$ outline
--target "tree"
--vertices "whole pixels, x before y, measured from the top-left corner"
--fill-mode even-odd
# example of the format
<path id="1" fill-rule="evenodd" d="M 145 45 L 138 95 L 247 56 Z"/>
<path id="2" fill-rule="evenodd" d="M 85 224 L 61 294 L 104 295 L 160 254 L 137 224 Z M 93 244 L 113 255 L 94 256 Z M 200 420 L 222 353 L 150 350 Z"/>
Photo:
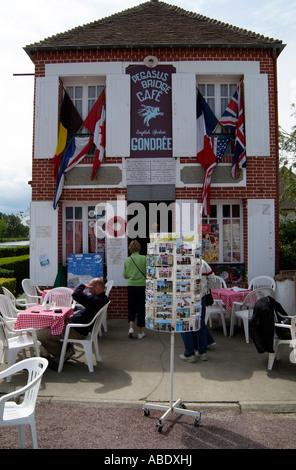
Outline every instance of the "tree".
<path id="1" fill-rule="evenodd" d="M 287 198 L 293 201 L 296 201 L 296 180 L 295 176 L 296 164 L 296 125 L 293 125 L 290 134 L 281 128 L 279 128 L 279 142 L 280 156 L 281 176 L 284 183 L 284 192 L 282 193 L 280 202 L 282 202 L 283 198 Z M 296 105 L 292 103 L 292 116 L 296 117 Z"/>
<path id="2" fill-rule="evenodd" d="M 4 218 L 0 218 L 0 240 L 6 236 L 7 228 L 7 223 Z"/>

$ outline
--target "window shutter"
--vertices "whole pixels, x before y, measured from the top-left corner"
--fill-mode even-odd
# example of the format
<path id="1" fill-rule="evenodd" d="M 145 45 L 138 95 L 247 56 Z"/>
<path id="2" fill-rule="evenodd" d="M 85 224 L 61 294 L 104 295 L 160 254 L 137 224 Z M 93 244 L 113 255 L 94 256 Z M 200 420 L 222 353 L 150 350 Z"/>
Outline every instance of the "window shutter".
<path id="1" fill-rule="evenodd" d="M 58 269 L 58 210 L 53 209 L 52 201 L 35 202 L 35 201 L 31 203 L 31 208 L 30 212 L 31 216 L 30 225 L 30 278 L 34 279 L 40 286 L 53 286 L 54 284 Z"/>
<path id="2" fill-rule="evenodd" d="M 106 157 L 130 157 L 130 75 L 109 74 L 106 78 Z"/>
<path id="3" fill-rule="evenodd" d="M 186 73 L 182 74 L 175 73 L 177 74 L 172 74 L 172 111 L 173 133 L 173 157 L 192 156 L 196 156 L 197 151 L 196 142 L 196 83 L 195 74 Z"/>
<path id="4" fill-rule="evenodd" d="M 58 121 L 59 77 L 55 76 L 49 77 L 36 77 L 36 84 L 35 109 L 35 128 L 34 151 L 34 158 L 51 158 L 54 156 L 57 143 L 58 131 Z"/>
<path id="5" fill-rule="evenodd" d="M 244 79 L 245 103 L 245 123 L 246 145 L 246 152 L 247 156 L 270 156 L 270 145 L 269 122 L 269 108 L 268 85 L 268 78 L 267 74 L 245 74 Z"/>

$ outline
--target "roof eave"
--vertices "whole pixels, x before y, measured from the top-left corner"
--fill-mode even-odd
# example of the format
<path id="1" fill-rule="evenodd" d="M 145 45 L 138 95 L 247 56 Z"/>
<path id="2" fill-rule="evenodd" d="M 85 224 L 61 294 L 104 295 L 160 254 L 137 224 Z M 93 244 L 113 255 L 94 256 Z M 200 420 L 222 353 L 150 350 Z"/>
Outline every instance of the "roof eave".
<path id="1" fill-rule="evenodd" d="M 259 49 L 275 49 L 278 57 L 286 45 L 279 43 L 262 44 L 262 43 L 211 43 L 127 43 L 125 44 L 98 44 L 76 45 L 43 46 L 33 45 L 24 47 L 25 52 L 30 56 L 35 52 L 43 52 L 67 50 L 79 50 L 122 49 L 134 49 L 139 48 L 143 49 L 146 48 L 150 49 L 161 48 L 213 48 L 225 48 L 232 49 L 230 48 Z"/>

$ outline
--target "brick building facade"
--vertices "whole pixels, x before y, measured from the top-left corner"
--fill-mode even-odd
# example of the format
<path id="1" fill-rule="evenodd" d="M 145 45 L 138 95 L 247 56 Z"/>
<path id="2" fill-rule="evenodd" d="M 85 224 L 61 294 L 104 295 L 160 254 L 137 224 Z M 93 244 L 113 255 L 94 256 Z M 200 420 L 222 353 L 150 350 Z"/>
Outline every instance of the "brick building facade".
<path id="1" fill-rule="evenodd" d="M 201 202 L 204 172 L 196 157 L 196 88 L 203 90 L 208 104 L 212 101 L 218 120 L 222 111 L 222 90 L 230 90 L 242 80 L 244 92 L 244 115 L 247 163 L 235 180 L 231 175 L 233 149 L 225 155 L 213 173 L 211 188 L 211 215 L 203 218 L 203 225 L 219 227 L 219 249 L 215 258 L 208 259 L 213 268 L 230 282 L 242 285 L 256 275 L 275 275 L 278 269 L 278 183 L 277 58 L 284 46 L 280 41 L 264 37 L 181 9 L 156 0 L 151 0 L 138 6 L 25 47 L 26 51 L 35 65 L 35 101 L 32 182 L 30 276 L 40 284 L 52 286 L 60 263 L 67 267 L 67 229 L 74 233 L 71 243 L 74 252 L 89 253 L 89 235 L 90 213 L 98 203 L 116 201 L 121 197 L 127 206 L 133 202 L 141 202 L 146 205 L 153 202 Z M 140 65 L 147 68 L 144 62 L 147 57 L 153 58 L 157 66 L 173 65 L 175 69 L 172 85 L 172 156 L 176 178 L 167 186 L 152 181 L 147 185 L 132 185 L 127 174 L 130 155 L 131 77 L 125 72 L 129 66 Z M 74 103 L 80 101 L 84 120 L 87 95 L 93 88 L 106 90 L 106 149 L 103 161 L 94 180 L 90 178 L 94 155 L 88 155 L 66 175 L 62 194 L 57 209 L 52 206 L 56 188 L 52 161 L 57 143 L 59 119 L 64 89 L 70 91 Z M 121 252 L 112 266 L 111 255 L 112 245 L 100 247 L 104 254 L 106 279 L 115 279 L 115 285 L 111 293 L 110 316 L 125 318 L 127 314 L 125 281 L 121 278 L 121 265 L 127 253 L 127 238 L 123 238 L 115 248 Z M 49 264 L 41 266 L 40 256 L 48 256 Z M 78 243 L 75 237 L 75 230 L 80 230 L 81 236 Z M 171 230 L 177 229 L 172 221 Z"/>

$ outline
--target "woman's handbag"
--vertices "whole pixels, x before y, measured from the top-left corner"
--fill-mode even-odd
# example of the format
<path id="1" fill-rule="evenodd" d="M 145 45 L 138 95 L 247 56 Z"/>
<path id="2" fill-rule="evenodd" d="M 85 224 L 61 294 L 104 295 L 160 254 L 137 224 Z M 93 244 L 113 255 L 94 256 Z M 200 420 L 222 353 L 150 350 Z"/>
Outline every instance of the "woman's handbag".
<path id="1" fill-rule="evenodd" d="M 206 294 L 205 296 L 206 300 L 206 306 L 210 306 L 213 305 L 214 301 L 213 297 L 211 293 L 211 290 L 209 290 Z"/>

